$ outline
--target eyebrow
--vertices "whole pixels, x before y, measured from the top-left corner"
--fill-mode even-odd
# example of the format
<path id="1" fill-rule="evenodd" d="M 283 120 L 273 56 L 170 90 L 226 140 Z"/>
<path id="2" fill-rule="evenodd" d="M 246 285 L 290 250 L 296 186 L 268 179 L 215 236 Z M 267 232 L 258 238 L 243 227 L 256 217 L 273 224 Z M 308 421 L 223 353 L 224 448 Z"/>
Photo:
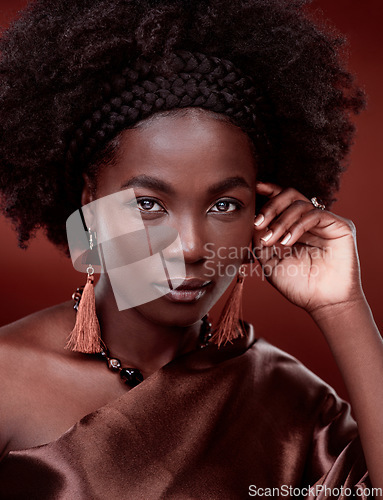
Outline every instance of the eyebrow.
<path id="1" fill-rule="evenodd" d="M 232 188 L 238 187 L 242 187 L 252 191 L 251 187 L 243 177 L 239 176 L 234 176 L 236 177 L 231 177 L 217 183 L 209 187 L 208 192 L 211 195 L 217 194 L 223 191 L 228 190 Z"/>
<path id="2" fill-rule="evenodd" d="M 129 180 L 123 183 L 119 188 L 122 189 L 132 187 L 142 187 L 157 190 L 170 195 L 175 194 L 174 189 L 170 185 L 159 179 L 154 177 L 145 175 L 145 174 L 130 178 Z"/>
<path id="3" fill-rule="evenodd" d="M 175 195 L 175 190 L 171 185 L 157 178 L 143 174 L 132 178 L 123 183 L 120 188 L 122 189 L 132 187 L 142 187 L 160 191 L 169 195 Z M 225 179 L 209 187 L 208 192 L 209 195 L 214 195 L 229 189 L 237 187 L 242 187 L 252 191 L 252 189 L 245 179 L 240 176 L 233 176 Z"/>

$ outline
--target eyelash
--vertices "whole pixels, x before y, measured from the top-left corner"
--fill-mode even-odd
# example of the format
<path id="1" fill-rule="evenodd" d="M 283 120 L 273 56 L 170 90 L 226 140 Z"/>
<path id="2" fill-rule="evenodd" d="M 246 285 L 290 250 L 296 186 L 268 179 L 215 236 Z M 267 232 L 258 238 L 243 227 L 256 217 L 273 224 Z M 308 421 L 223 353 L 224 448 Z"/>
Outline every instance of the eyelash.
<path id="1" fill-rule="evenodd" d="M 243 207 L 239 202 L 232 199 L 222 199 L 213 204 L 212 208 L 221 203 L 226 203 L 230 205 L 234 205 L 236 209 L 227 211 L 213 210 L 212 213 L 230 214 L 238 211 Z M 143 197 L 141 198 L 137 198 L 137 207 L 141 203 L 145 201 L 149 201 L 160 206 L 162 205 L 155 199 L 148 197 Z M 139 209 L 141 212 L 149 214 L 156 214 L 161 213 L 166 210 L 147 210 L 140 208 Z"/>

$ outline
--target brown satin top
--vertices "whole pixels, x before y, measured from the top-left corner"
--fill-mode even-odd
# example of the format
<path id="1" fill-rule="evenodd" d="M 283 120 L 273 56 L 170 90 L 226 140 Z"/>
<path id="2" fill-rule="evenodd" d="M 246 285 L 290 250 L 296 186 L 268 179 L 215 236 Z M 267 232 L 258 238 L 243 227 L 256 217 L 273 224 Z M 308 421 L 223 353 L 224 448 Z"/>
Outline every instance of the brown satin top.
<path id="1" fill-rule="evenodd" d="M 29 449 L 10 452 L 0 464 L 0 499 L 57 500 L 109 499 L 146 500 L 170 499 L 181 500 L 198 499 L 231 500 L 251 498 L 257 488 L 307 487 L 316 483 L 323 486 L 318 498 L 325 498 L 329 488 L 371 487 L 355 423 L 350 414 L 350 406 L 336 395 L 333 389 L 291 356 L 275 347 L 262 338 L 255 339 L 253 327 L 248 324 L 248 335 L 220 348 L 214 345 L 184 354 L 173 360 L 115 401 L 86 416 L 55 441 Z M 302 490 L 304 498 L 314 498 L 309 491 Z"/>

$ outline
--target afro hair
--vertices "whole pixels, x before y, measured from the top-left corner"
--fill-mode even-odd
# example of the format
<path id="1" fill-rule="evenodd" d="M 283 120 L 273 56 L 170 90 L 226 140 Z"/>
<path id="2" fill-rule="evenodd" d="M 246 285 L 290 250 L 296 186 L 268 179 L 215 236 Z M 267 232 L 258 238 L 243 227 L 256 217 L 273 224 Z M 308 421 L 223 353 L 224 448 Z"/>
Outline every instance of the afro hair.
<path id="1" fill-rule="evenodd" d="M 0 42 L 0 180 L 1 208 L 17 229 L 20 247 L 24 248 L 37 228 L 43 228 L 51 241 L 67 251 L 65 224 L 67 217 L 81 205 L 82 177 L 90 165 L 79 166 L 75 172 L 76 183 L 67 174 L 66 154 L 72 133 L 102 99 L 101 83 L 141 57 L 153 60 L 182 49 L 227 59 L 256 82 L 272 103 L 274 132 L 272 146 L 273 167 L 263 171 L 260 179 L 296 188 L 308 197 L 317 196 L 328 206 L 333 202 L 355 132 L 351 117 L 365 106 L 365 96 L 344 65 L 344 39 L 323 21 L 313 20 L 304 0 L 143 0 L 38 0 L 31 3 L 4 33 Z"/>

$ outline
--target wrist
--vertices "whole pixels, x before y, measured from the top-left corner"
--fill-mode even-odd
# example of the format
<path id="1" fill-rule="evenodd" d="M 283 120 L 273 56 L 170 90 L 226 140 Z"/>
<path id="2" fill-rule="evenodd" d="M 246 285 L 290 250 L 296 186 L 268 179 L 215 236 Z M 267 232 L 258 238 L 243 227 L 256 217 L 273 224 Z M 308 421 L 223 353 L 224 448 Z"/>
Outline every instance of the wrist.
<path id="1" fill-rule="evenodd" d="M 339 302 L 316 307 L 316 308 L 310 311 L 307 311 L 314 321 L 320 326 L 321 323 L 330 321 L 339 318 L 344 317 L 348 317 L 351 313 L 354 314 L 359 310 L 360 311 L 366 308 L 370 309 L 363 291 L 361 291 L 358 295 L 345 301 L 341 301 Z"/>

